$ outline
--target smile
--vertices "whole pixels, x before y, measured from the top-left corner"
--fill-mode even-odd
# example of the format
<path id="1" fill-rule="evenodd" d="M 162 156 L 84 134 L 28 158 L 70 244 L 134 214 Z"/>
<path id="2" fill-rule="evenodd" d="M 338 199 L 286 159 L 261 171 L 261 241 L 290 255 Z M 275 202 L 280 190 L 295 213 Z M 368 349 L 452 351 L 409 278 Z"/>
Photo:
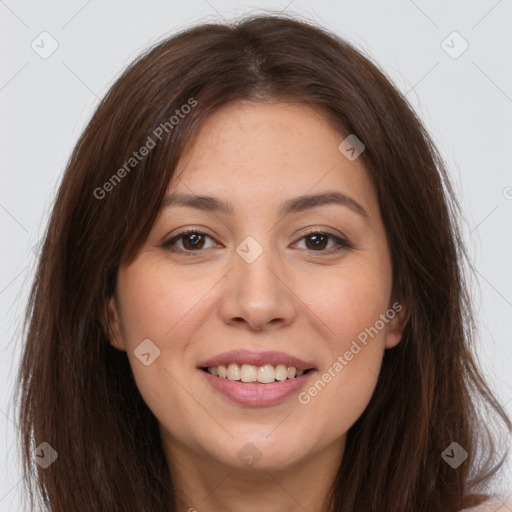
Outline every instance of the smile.
<path id="1" fill-rule="evenodd" d="M 244 383 L 254 383 L 267 384 L 279 381 L 279 382 L 298 378 L 310 370 L 298 370 L 293 366 L 288 366 L 284 364 L 279 364 L 275 366 L 271 364 L 267 364 L 260 366 L 244 364 L 231 363 L 227 365 L 212 366 L 203 368 L 203 370 L 216 377 L 227 379 L 234 381 L 240 381 Z"/>

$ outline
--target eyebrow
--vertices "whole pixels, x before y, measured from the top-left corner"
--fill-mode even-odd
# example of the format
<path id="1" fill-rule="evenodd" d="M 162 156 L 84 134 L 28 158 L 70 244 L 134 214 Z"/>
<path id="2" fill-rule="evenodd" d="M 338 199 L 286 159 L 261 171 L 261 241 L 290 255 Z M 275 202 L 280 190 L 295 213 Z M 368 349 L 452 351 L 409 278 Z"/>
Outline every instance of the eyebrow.
<path id="1" fill-rule="evenodd" d="M 329 204 L 337 204 L 348 208 L 367 219 L 370 217 L 365 209 L 355 200 L 349 196 L 337 191 L 327 191 L 325 192 L 316 194 L 299 196 L 282 202 L 278 212 L 280 216 L 285 216 L 294 213 L 298 213 L 310 209 Z M 234 215 L 234 209 L 232 204 L 221 200 L 212 196 L 177 193 L 173 193 L 166 196 L 163 204 L 164 208 L 179 206 L 195 208 L 200 210 L 228 215 Z"/>

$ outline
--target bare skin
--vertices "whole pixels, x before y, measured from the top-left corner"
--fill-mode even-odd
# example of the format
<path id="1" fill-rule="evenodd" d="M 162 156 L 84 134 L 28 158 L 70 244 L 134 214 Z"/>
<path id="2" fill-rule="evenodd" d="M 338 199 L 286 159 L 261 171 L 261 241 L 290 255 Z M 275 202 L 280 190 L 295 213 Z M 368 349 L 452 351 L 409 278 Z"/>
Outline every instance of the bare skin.
<path id="1" fill-rule="evenodd" d="M 168 192 L 209 195 L 232 204 L 234 215 L 175 205 L 162 210 L 142 250 L 130 265 L 120 267 L 116 293 L 110 302 L 113 347 L 126 351 L 140 392 L 159 422 L 164 448 L 178 496 L 179 510 L 267 512 L 326 512 L 326 498 L 344 452 L 347 431 L 365 410 L 375 389 L 384 351 L 395 347 L 401 340 L 407 309 L 405 303 L 393 310 L 391 256 L 375 190 L 361 158 L 351 161 L 337 149 L 343 138 L 315 110 L 297 104 L 231 104 L 209 117 L 182 158 Z M 308 381 L 300 402 L 297 393 L 274 405 L 257 407 L 238 404 L 212 388 L 198 363 L 223 352 L 241 348 L 254 351 L 279 350 L 314 363 L 316 377 Z M 325 204 L 284 215 L 278 209 L 284 200 L 330 191 L 344 194 L 360 205 L 367 215 L 346 204 Z M 160 349 L 160 355 L 149 365 L 142 364 L 133 351 L 147 338 Z M 235 249 L 250 235 L 264 251 L 250 264 Z M 189 234 L 174 242 L 174 251 L 161 245 L 190 227 L 205 235 L 196 249 Z M 356 354 L 345 356 L 364 330 L 384 323 Z M 251 443 L 260 459 L 250 466 L 241 456 Z M 307 390 L 330 369 L 331 379 L 316 393 Z M 340 371 L 332 369 L 340 355 L 345 360 Z M 338 246 L 335 239 L 346 239 L 348 247 Z M 376 324 L 388 312 L 387 321 Z"/>

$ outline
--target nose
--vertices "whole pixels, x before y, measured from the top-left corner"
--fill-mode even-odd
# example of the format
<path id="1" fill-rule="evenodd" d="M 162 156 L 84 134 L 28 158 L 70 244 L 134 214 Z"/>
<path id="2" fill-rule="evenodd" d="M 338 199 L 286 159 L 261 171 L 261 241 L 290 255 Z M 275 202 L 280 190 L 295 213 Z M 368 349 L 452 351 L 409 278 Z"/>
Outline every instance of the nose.
<path id="1" fill-rule="evenodd" d="M 246 261 L 235 252 L 233 256 L 233 267 L 224 280 L 222 294 L 221 314 L 224 322 L 230 325 L 247 328 L 254 331 L 274 330 L 292 324 L 298 312 L 297 299 L 290 286 L 283 266 L 279 264 L 277 257 L 271 258 L 269 252 L 265 250 L 256 260 L 250 263 Z"/>

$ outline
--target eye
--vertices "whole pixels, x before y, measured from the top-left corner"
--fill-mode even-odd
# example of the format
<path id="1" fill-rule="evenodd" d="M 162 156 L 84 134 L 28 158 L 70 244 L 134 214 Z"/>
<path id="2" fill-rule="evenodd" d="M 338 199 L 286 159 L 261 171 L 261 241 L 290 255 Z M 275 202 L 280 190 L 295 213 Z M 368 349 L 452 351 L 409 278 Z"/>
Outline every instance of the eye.
<path id="1" fill-rule="evenodd" d="M 179 233 L 163 243 L 162 247 L 171 252 L 185 254 L 190 257 L 195 253 L 200 253 L 203 249 L 207 249 L 212 247 L 205 247 L 205 241 L 208 239 L 214 241 L 212 237 L 200 231 L 193 229 L 188 229 Z M 305 240 L 307 250 L 313 252 L 334 253 L 351 247 L 347 240 L 328 232 L 312 231 L 300 238 L 296 244 L 303 240 Z M 329 242 L 333 244 L 328 248 Z"/>
<path id="2" fill-rule="evenodd" d="M 300 241 L 305 240 L 306 249 L 308 249 L 314 252 L 320 252 L 331 253 L 340 251 L 351 247 L 347 240 L 328 232 L 312 231 L 298 240 Z M 333 245 L 326 250 L 326 248 L 329 244 L 329 240 Z"/>
<path id="3" fill-rule="evenodd" d="M 190 253 L 195 252 L 201 252 L 201 250 L 205 248 L 205 240 L 208 239 L 213 240 L 213 238 L 202 232 L 193 229 L 189 229 L 176 235 L 162 244 L 162 247 L 172 252 Z"/>

